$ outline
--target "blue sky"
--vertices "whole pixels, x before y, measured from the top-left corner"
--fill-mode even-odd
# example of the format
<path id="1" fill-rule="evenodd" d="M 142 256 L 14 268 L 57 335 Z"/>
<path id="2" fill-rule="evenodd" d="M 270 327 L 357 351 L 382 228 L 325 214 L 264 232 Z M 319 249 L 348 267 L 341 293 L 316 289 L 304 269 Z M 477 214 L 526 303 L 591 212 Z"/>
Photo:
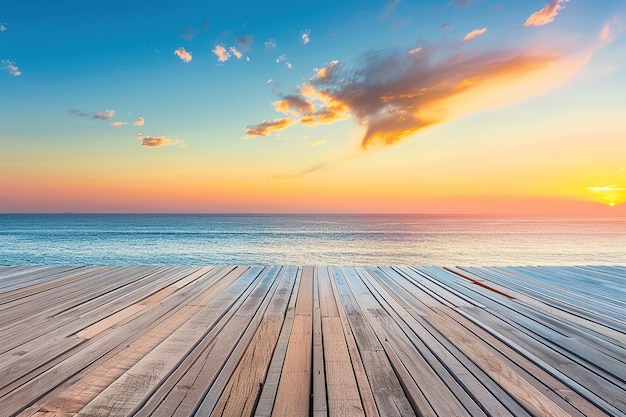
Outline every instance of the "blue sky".
<path id="1" fill-rule="evenodd" d="M 250 189 L 265 189 L 281 202 L 301 196 L 293 190 L 308 190 L 323 201 L 330 201 L 342 192 L 325 193 L 322 184 L 344 182 L 340 188 L 362 188 L 360 196 L 337 207 L 358 207 L 368 200 L 375 207 L 382 207 L 376 195 L 368 196 L 369 177 L 383 178 L 377 187 L 397 189 L 398 210 L 405 211 L 421 198 L 457 197 L 467 194 L 443 173 L 421 189 L 403 195 L 400 186 L 418 163 L 416 178 L 424 167 L 441 163 L 442 152 L 460 160 L 482 146 L 491 146 L 501 162 L 503 175 L 522 180 L 523 168 L 510 172 L 507 167 L 530 137 L 518 134 L 531 128 L 529 120 L 541 121 L 546 139 L 542 146 L 557 148 L 567 134 L 585 131 L 572 147 L 591 146 L 594 126 L 601 128 L 607 150 L 589 163 L 595 170 L 578 179 L 579 195 L 555 180 L 552 194 L 536 179 L 543 175 L 559 177 L 546 166 L 542 175 L 532 170 L 528 184 L 489 188 L 483 171 L 466 166 L 460 176 L 471 179 L 476 196 L 499 196 L 594 198 L 588 187 L 623 188 L 622 162 L 611 160 L 613 175 L 599 170 L 622 146 L 624 126 L 614 109 L 625 107 L 625 100 L 615 92 L 626 87 L 624 29 L 626 4 L 618 0 L 491 1 L 487 0 L 427 1 L 396 0 L 352 2 L 324 1 L 306 5 L 284 1 L 227 3 L 146 1 L 97 3 L 80 1 L 22 1 L 0 7 L 0 168 L 5 189 L 18 187 L 29 192 L 5 191 L 3 211 L 35 210 L 48 202 L 42 195 L 64 194 L 51 208 L 77 205 L 87 210 L 156 210 L 167 205 L 169 187 L 201 177 L 205 182 L 218 177 L 241 195 L 235 196 L 195 184 L 185 196 L 192 209 L 281 210 L 252 199 L 238 206 Z M 138 179 L 135 187 L 143 194 L 146 181 L 159 181 L 166 187 L 153 197 L 155 206 L 96 203 L 86 206 L 79 196 L 88 191 L 72 179 L 83 177 L 101 185 L 100 194 L 116 200 L 133 191 L 106 181 L 119 181 L 117 171 Z M 451 87 L 438 90 L 437 97 L 411 102 L 419 94 L 416 79 L 432 88 L 466 82 L 478 92 L 451 106 L 443 95 L 452 95 Z M 554 161 L 569 170 L 579 163 L 577 157 Z M 223 205 L 206 205 L 205 193 L 214 193 Z M 472 146 L 458 136 L 469 129 L 476 138 Z M 589 118 L 589 125 L 573 129 L 568 121 Z M 388 119 L 386 101 L 402 117 Z M 547 120 L 539 109 L 549 105 L 554 118 Z M 419 116 L 410 112 L 417 104 L 429 110 Z M 523 151 L 531 165 L 537 148 Z M 291 179 L 296 184 L 277 185 L 275 179 Z M 334 72 L 327 81 L 323 71 Z"/>

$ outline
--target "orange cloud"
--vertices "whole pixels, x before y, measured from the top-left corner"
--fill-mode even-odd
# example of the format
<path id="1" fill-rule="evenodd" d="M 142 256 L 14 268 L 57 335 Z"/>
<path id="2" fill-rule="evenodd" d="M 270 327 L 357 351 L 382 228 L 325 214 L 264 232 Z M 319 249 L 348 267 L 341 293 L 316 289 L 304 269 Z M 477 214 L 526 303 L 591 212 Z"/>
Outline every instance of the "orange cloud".
<path id="1" fill-rule="evenodd" d="M 476 29 L 472 31 L 465 35 L 465 36 L 463 39 L 463 41 L 468 41 L 474 39 L 479 36 L 483 35 L 487 30 L 487 27 L 485 27 L 481 29 Z"/>
<path id="2" fill-rule="evenodd" d="M 570 1 L 568 0 L 551 0 L 541 9 L 531 14 L 525 22 L 523 26 L 542 26 L 552 22 L 558 13 L 563 7 L 561 4 Z"/>
<path id="3" fill-rule="evenodd" d="M 225 62 L 230 58 L 230 54 L 226 49 L 226 48 L 220 45 L 216 45 L 212 52 L 218 57 L 218 61 L 221 62 Z"/>
<path id="4" fill-rule="evenodd" d="M 157 148 L 165 146 L 171 146 L 178 145 L 181 147 L 187 147 L 183 140 L 179 139 L 171 139 L 167 137 L 163 136 L 154 137 L 152 136 L 146 136 L 139 134 L 136 138 L 141 142 L 141 146 L 146 147 L 153 148 Z"/>
<path id="5" fill-rule="evenodd" d="M 293 93 L 274 103 L 275 110 L 294 116 L 300 124 L 312 126 L 352 117 L 366 130 L 360 142 L 363 150 L 395 144 L 429 126 L 443 123 L 473 112 L 503 105 L 545 90 L 564 81 L 587 61 L 593 50 L 582 48 L 575 54 L 568 54 L 548 47 L 543 51 L 528 48 L 508 51 L 465 51 L 445 57 L 446 52 L 457 49 L 438 44 L 424 46 L 419 54 L 371 52 L 365 55 L 362 66 L 349 70 L 336 60 L 323 69 L 317 69 L 309 82 L 301 85 Z M 245 128 L 249 136 L 265 135 L 272 130 L 283 129 L 295 122 L 291 119 L 281 119 L 273 122 L 264 122 L 259 125 Z"/>
<path id="6" fill-rule="evenodd" d="M 295 122 L 292 118 L 282 118 L 280 119 L 276 119 L 272 121 L 265 121 L 256 125 L 250 125 L 245 127 L 246 134 L 246 138 L 250 138 L 258 136 L 268 136 L 271 132 L 285 129 L 287 127 Z"/>
<path id="7" fill-rule="evenodd" d="M 143 117 L 139 117 L 133 124 L 135 126 L 143 126 L 145 121 Z"/>
<path id="8" fill-rule="evenodd" d="M 174 54 L 178 56 L 180 59 L 186 63 L 191 62 L 192 58 L 191 52 L 186 51 L 184 47 L 180 47 L 174 51 Z"/>
<path id="9" fill-rule="evenodd" d="M 123 126 L 121 125 L 125 125 L 128 123 L 119 121 L 113 121 L 115 122 L 111 122 L 110 125 L 116 127 Z"/>

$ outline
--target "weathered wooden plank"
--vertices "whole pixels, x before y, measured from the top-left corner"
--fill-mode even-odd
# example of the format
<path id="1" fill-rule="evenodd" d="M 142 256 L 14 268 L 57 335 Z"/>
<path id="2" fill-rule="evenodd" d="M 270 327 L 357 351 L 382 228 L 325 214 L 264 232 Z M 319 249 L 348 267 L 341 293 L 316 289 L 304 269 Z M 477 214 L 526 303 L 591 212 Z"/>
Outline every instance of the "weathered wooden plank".
<path id="1" fill-rule="evenodd" d="M 303 267 L 296 303 L 293 326 L 277 392 L 272 416 L 286 416 L 307 415 L 309 411 L 311 395 L 312 316 L 313 300 L 313 267 Z"/>
<path id="2" fill-rule="evenodd" d="M 338 292 L 360 352 L 376 404 L 380 416 L 414 416 L 415 412 L 404 394 L 402 387 L 386 354 L 384 349 L 371 326 L 367 321 L 363 312 L 343 275 L 334 275 Z M 349 268 L 343 268 L 342 272 L 349 275 L 355 272 Z"/>
<path id="3" fill-rule="evenodd" d="M 313 291 L 313 347 L 312 353 L 313 357 L 312 366 L 312 417 L 324 417 L 328 415 L 328 411 L 326 385 L 326 378 L 324 362 L 324 353 L 322 343 L 322 321 L 321 316 L 318 272 L 319 268 L 317 266 L 314 270 Z"/>
<path id="4" fill-rule="evenodd" d="M 290 294 L 290 298 L 285 318 L 268 370 L 265 381 L 262 386 L 261 392 L 254 413 L 254 417 L 270 417 L 273 409 L 279 385 L 281 375 L 293 326 L 295 315 L 295 306 L 302 273 L 302 269 L 298 268 L 292 294 Z"/>
<path id="5" fill-rule="evenodd" d="M 357 382 L 353 368 L 343 327 L 333 292 L 328 269 L 324 267 L 317 267 L 320 302 L 320 310 L 323 347 L 323 356 L 325 367 L 326 387 L 328 415 L 332 417 L 337 417 L 341 416 L 350 417 L 365 416 L 361 402 Z"/>

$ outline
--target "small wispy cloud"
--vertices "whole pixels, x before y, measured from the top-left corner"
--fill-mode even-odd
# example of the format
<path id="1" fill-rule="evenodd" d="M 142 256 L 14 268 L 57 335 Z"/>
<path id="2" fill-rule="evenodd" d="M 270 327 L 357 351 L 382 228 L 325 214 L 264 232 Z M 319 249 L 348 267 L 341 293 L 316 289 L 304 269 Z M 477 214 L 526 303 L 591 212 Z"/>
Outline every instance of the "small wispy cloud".
<path id="1" fill-rule="evenodd" d="M 292 69 L 293 67 L 293 66 L 289 60 L 288 60 L 286 55 L 284 54 L 282 55 L 281 55 L 275 60 L 277 64 L 278 63 L 282 63 L 284 62 L 287 67 L 287 68 Z"/>
<path id="2" fill-rule="evenodd" d="M 0 24 L 0 32 L 5 32 L 7 29 L 6 24 Z"/>
<path id="3" fill-rule="evenodd" d="M 469 41 L 478 37 L 482 35 L 487 32 L 487 27 L 483 27 L 485 28 L 477 29 L 473 30 L 464 36 L 463 41 Z"/>
<path id="4" fill-rule="evenodd" d="M 225 62 L 230 58 L 230 54 L 226 48 L 224 46 L 220 45 L 216 45 L 212 52 L 218 57 L 218 61 L 221 62 Z"/>
<path id="5" fill-rule="evenodd" d="M 387 4 L 386 4 L 382 14 L 381 16 L 384 20 L 385 19 L 389 18 L 392 14 L 394 14 L 396 10 L 398 5 L 400 4 L 401 0 L 388 0 Z"/>
<path id="6" fill-rule="evenodd" d="M 104 111 L 96 111 L 92 117 L 92 118 L 96 119 L 107 120 L 114 117 L 116 113 L 114 110 L 106 110 Z"/>
<path id="7" fill-rule="evenodd" d="M 308 145 L 314 147 L 323 145 L 327 144 L 327 141 L 325 140 L 316 140 L 308 142 Z"/>
<path id="8" fill-rule="evenodd" d="M 145 121 L 143 117 L 139 117 L 136 121 L 133 122 L 133 126 L 143 126 Z"/>
<path id="9" fill-rule="evenodd" d="M 0 62 L 4 65 L 3 68 L 7 70 L 11 75 L 16 77 L 22 75 L 22 73 L 19 69 L 18 66 L 16 66 L 14 61 L 10 60 L 1 60 Z"/>
<path id="10" fill-rule="evenodd" d="M 122 126 L 127 124 L 127 122 L 115 121 L 110 123 L 111 126 L 116 127 Z"/>
<path id="11" fill-rule="evenodd" d="M 413 55 L 419 53 L 422 49 L 422 47 L 419 47 L 412 49 L 407 52 L 408 55 Z"/>
<path id="12" fill-rule="evenodd" d="M 452 25 L 451 23 L 442 23 L 441 25 L 440 23 L 440 28 L 443 29 L 449 29 L 453 26 Z"/>
<path id="13" fill-rule="evenodd" d="M 141 146 L 151 148 L 158 148 L 166 146 L 173 146 L 177 145 L 180 147 L 187 147 L 184 141 L 180 139 L 172 139 L 165 136 L 145 136 L 141 134 L 137 134 L 137 139 L 141 142 Z"/>
<path id="14" fill-rule="evenodd" d="M 73 115 L 81 117 L 90 117 L 89 114 L 83 112 L 79 109 L 72 108 L 67 111 L 72 115 Z"/>
<path id="15" fill-rule="evenodd" d="M 272 38 L 270 39 L 264 43 L 265 47 L 270 49 L 274 49 L 278 46 L 277 45 L 276 41 Z"/>
<path id="16" fill-rule="evenodd" d="M 309 43 L 310 41 L 310 30 L 306 30 L 302 32 L 301 37 L 302 40 L 305 45 Z"/>
<path id="17" fill-rule="evenodd" d="M 626 191 L 626 188 L 614 185 L 608 185 L 606 186 L 602 186 L 588 187 L 586 188 L 590 191 L 598 192 L 611 191 Z"/>
<path id="18" fill-rule="evenodd" d="M 274 131 L 282 130 L 286 128 L 295 122 L 295 120 L 288 118 L 281 118 L 270 121 L 265 121 L 260 123 L 256 125 L 250 125 L 245 127 L 244 129 L 246 133 L 246 139 L 258 136 L 267 136 Z"/>
<path id="19" fill-rule="evenodd" d="M 523 25 L 527 27 L 530 26 L 542 26 L 552 22 L 557 15 L 560 10 L 565 6 L 560 5 L 569 1 L 570 0 L 551 0 L 545 4 L 543 8 L 531 14 L 527 19 Z"/>
<path id="20" fill-rule="evenodd" d="M 626 28 L 623 21 L 622 21 L 616 17 L 613 17 L 607 22 L 603 25 L 598 38 L 603 44 L 608 44 L 613 42 Z"/>
<path id="21" fill-rule="evenodd" d="M 188 63 L 192 60 L 192 56 L 191 52 L 185 50 L 185 48 L 181 46 L 182 47 L 180 47 L 174 51 L 174 54 L 178 56 L 180 59 L 186 63 Z"/>

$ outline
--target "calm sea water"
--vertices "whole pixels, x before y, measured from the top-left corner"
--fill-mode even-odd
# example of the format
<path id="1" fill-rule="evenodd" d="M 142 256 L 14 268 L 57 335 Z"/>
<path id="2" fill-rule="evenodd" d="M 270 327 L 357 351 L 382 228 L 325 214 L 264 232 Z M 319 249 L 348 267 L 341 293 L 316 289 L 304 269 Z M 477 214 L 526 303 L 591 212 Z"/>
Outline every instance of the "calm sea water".
<path id="1" fill-rule="evenodd" d="M 142 215 L 137 214 L 119 215 L 68 214 L 46 215 L 0 215 L 0 265 L 35 264 L 281 264 L 366 265 L 402 264 L 423 265 L 535 265 L 626 264 L 626 218 L 502 218 L 471 216 L 386 215 Z"/>

